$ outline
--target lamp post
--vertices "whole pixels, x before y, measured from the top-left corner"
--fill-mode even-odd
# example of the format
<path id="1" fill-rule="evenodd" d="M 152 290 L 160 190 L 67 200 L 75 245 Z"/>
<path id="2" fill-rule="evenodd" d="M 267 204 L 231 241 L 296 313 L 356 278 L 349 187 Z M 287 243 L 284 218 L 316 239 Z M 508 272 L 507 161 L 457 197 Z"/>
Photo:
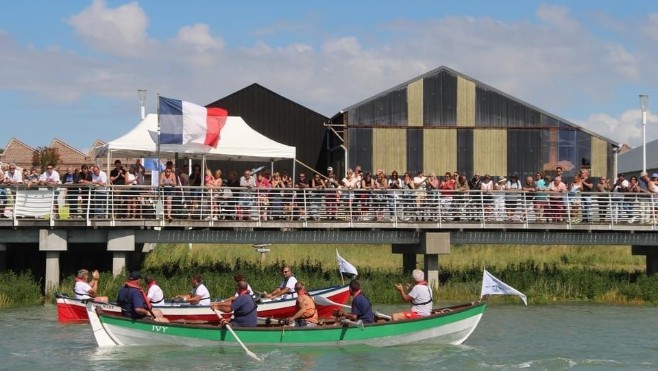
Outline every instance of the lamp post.
<path id="1" fill-rule="evenodd" d="M 138 89 L 140 90 L 137 90 L 140 103 L 141 111 L 141 118 L 142 120 L 145 119 L 145 114 L 146 116 L 145 110 L 145 106 L 147 90 L 143 89 Z"/>
<path id="2" fill-rule="evenodd" d="M 640 103 L 642 111 L 642 115 L 643 137 L 643 160 L 642 171 L 646 173 L 646 126 L 647 112 L 649 95 L 639 95 Z"/>

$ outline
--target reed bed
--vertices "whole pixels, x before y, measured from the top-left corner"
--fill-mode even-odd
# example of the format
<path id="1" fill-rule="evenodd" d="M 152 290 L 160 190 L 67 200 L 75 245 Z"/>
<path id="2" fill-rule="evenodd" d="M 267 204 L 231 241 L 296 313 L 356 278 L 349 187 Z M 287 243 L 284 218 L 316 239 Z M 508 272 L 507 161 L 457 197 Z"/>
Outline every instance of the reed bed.
<path id="1" fill-rule="evenodd" d="M 15 273 L 10 271 L 0 273 L 0 308 L 18 305 L 31 305 L 44 303 L 39 283 L 35 279 L 31 272 L 27 271 L 19 273 Z"/>
<path id="2" fill-rule="evenodd" d="M 440 257 L 440 275 L 435 294 L 438 303 L 470 301 L 479 299 L 483 268 L 526 294 L 531 304 L 545 304 L 557 302 L 583 302 L 640 305 L 658 305 L 658 276 L 649 277 L 644 274 L 644 256 L 632 256 L 628 246 L 573 246 L 457 245 L 452 247 L 451 254 Z M 364 245 L 342 246 L 331 244 L 305 245 L 274 245 L 262 263 L 260 254 L 250 245 L 173 245 L 162 244 L 146 256 L 141 268 L 143 275 L 154 274 L 168 298 L 188 292 L 191 285 L 190 276 L 197 273 L 202 275 L 214 299 L 227 297 L 233 294 L 233 275 L 239 271 L 246 276 L 255 290 L 270 291 L 278 285 L 281 279 L 281 267 L 290 265 L 298 279 L 305 282 L 310 289 L 340 284 L 341 280 L 337 267 L 336 250 L 359 270 L 359 278 L 366 293 L 373 302 L 380 304 L 403 304 L 393 287 L 393 283 L 410 281 L 409 275 L 401 273 L 402 259 L 400 255 L 392 254 L 390 245 Z M 0 274 L 0 307 L 38 304 L 44 301 L 39 283 L 30 272 L 5 272 Z M 109 272 L 101 272 L 99 292 L 112 300 L 124 282 L 128 272 L 115 277 Z M 61 283 L 58 290 L 72 295 L 74 276 L 68 276 Z M 518 297 L 490 297 L 493 302 L 518 303 Z M 422 255 L 418 255 L 418 268 L 423 266 Z M 52 296 L 44 299 L 52 301 Z"/>

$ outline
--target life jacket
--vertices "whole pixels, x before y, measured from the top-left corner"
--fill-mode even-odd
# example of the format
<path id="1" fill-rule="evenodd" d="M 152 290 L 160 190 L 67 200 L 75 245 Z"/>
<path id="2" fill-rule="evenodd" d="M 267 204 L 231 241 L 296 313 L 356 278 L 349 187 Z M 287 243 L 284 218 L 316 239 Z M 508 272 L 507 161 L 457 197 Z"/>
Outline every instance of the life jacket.
<path id="1" fill-rule="evenodd" d="M 313 317 L 317 317 L 316 314 L 317 313 L 315 303 L 308 293 L 304 290 L 300 290 L 298 293 L 298 299 L 296 303 L 296 309 L 299 310 L 301 309 L 300 302 L 299 298 L 301 298 L 305 296 L 310 300 L 313 305 L 312 304 L 312 309 L 306 309 L 302 314 L 300 318 L 306 320 L 312 319 Z"/>
<path id="2" fill-rule="evenodd" d="M 150 312 L 152 308 L 149 300 L 139 284 L 139 280 L 129 280 L 125 282 L 124 287 L 127 288 L 137 290 L 139 291 L 146 304 L 146 309 Z M 135 308 L 133 308 L 132 302 L 128 300 L 127 301 L 128 297 L 124 298 L 123 299 L 120 295 L 117 299 L 117 303 L 121 306 L 123 312 L 131 317 L 133 313 Z"/>
<path id="3" fill-rule="evenodd" d="M 421 282 L 417 282 L 416 285 L 422 285 L 426 287 L 427 287 L 428 291 L 429 291 L 430 297 L 429 301 L 423 302 L 418 303 L 414 301 L 410 302 L 414 305 L 425 305 L 433 302 L 433 296 L 432 291 L 427 282 L 428 281 L 419 281 Z"/>

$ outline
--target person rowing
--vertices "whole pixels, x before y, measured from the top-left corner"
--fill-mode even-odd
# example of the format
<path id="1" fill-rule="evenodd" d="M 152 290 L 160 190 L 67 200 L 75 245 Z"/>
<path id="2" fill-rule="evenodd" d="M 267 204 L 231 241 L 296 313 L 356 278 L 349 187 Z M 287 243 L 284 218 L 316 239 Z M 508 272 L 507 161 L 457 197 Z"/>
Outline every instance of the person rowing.
<path id="1" fill-rule="evenodd" d="M 411 310 L 397 313 L 395 313 L 391 316 L 393 321 L 404 319 L 409 319 L 429 316 L 431 313 L 433 305 L 433 300 L 432 289 L 424 279 L 424 271 L 415 268 L 412 273 L 415 283 L 409 292 L 405 292 L 405 288 L 399 283 L 395 284 L 395 287 L 404 301 L 413 303 L 412 304 Z M 407 290 L 411 285 L 407 284 Z"/>
<path id="2" fill-rule="evenodd" d="M 175 299 L 179 299 L 189 303 L 193 305 L 200 305 L 207 306 L 211 304 L 210 295 L 209 291 L 205 285 L 201 276 L 197 274 L 192 276 L 192 284 L 193 286 L 189 294 L 181 295 L 176 296 Z"/>
<path id="3" fill-rule="evenodd" d="M 363 324 L 374 323 L 375 319 L 370 300 L 363 294 L 360 283 L 355 279 L 349 283 L 349 291 L 352 298 L 351 313 L 346 313 L 340 309 L 333 312 L 336 317 L 342 317 L 354 321 L 361 320 Z"/>
<path id="4" fill-rule="evenodd" d="M 140 285 L 141 274 L 137 271 L 132 271 L 129 276 L 123 287 L 119 291 L 117 297 L 117 303 L 121 308 L 122 316 L 134 319 L 142 319 L 148 317 L 157 322 L 170 322 L 163 315 L 161 311 L 156 309 L 153 309 L 146 295 Z"/>
<path id="5" fill-rule="evenodd" d="M 286 323 L 294 323 L 295 327 L 315 327 L 318 323 L 318 315 L 315 303 L 310 295 L 306 292 L 304 284 L 298 281 L 295 285 L 295 291 L 297 295 L 296 307 L 297 311 L 294 315 L 287 319 Z"/>
<path id="6" fill-rule="evenodd" d="M 77 273 L 74 284 L 73 290 L 75 299 L 80 300 L 86 300 L 91 299 L 95 302 L 107 303 L 109 301 L 108 297 L 102 296 L 97 296 L 98 293 L 99 273 L 97 269 L 92 272 L 92 280 L 88 283 L 89 273 L 88 269 L 80 269 Z"/>
<path id="7" fill-rule="evenodd" d="M 218 303 L 211 304 L 212 310 L 218 310 L 226 313 L 229 312 L 233 312 L 233 318 L 228 323 L 233 326 L 242 327 L 257 327 L 257 305 L 250 291 L 248 282 L 243 279 L 236 282 L 236 290 L 237 296 L 233 297 L 229 300 Z"/>
<path id="8" fill-rule="evenodd" d="M 270 299 L 282 298 L 285 299 L 292 299 L 296 297 L 295 292 L 295 287 L 297 280 L 294 276 L 289 266 L 283 266 L 282 273 L 284 277 L 279 286 L 279 287 L 269 294 L 264 293 L 264 297 Z"/>

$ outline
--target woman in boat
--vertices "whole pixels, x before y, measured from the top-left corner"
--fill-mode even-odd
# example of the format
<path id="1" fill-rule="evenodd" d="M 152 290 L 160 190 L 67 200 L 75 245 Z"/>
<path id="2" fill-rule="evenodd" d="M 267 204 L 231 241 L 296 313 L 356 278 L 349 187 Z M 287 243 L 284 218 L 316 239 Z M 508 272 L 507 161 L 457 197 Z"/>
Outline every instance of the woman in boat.
<path id="1" fill-rule="evenodd" d="M 233 317 L 229 323 L 234 326 L 241 327 L 257 327 L 257 305 L 250 292 L 248 282 L 242 279 L 237 282 L 236 287 L 237 296 L 231 300 L 225 301 L 220 303 L 212 304 L 213 309 L 228 313 L 229 312 L 233 312 Z"/>
<path id="2" fill-rule="evenodd" d="M 294 327 L 315 327 L 318 323 L 318 316 L 315 304 L 312 297 L 306 292 L 304 284 L 298 281 L 295 285 L 295 291 L 298 295 L 296 305 L 297 312 L 294 315 L 287 319 L 287 323 L 294 323 Z"/>
<path id="3" fill-rule="evenodd" d="M 416 269 L 411 273 L 416 283 L 407 294 L 401 283 L 394 284 L 403 300 L 413 303 L 410 311 L 394 313 L 392 316 L 392 320 L 410 319 L 428 316 L 431 314 L 433 303 L 432 289 L 424 279 L 424 271 Z M 407 288 L 408 289 L 410 285 L 408 283 Z"/>
<path id="4" fill-rule="evenodd" d="M 85 300 L 92 299 L 96 302 L 100 302 L 107 303 L 109 298 L 102 296 L 97 296 L 98 292 L 99 273 L 97 269 L 92 272 L 92 280 L 88 283 L 89 271 L 85 269 L 80 269 L 77 273 L 75 280 L 73 291 L 74 291 L 75 299 L 81 300 Z"/>
<path id="5" fill-rule="evenodd" d="M 190 294 L 176 296 L 176 299 L 180 299 L 193 305 L 201 305 L 206 306 L 210 305 L 210 294 L 208 289 L 204 284 L 201 276 L 197 274 L 192 277 L 192 288 Z"/>
<path id="6" fill-rule="evenodd" d="M 336 311 L 336 317 L 342 317 L 354 321 L 362 320 L 363 324 L 374 323 L 374 314 L 372 310 L 372 305 L 370 301 L 362 292 L 360 283 L 354 279 L 349 284 L 349 291 L 352 298 L 351 313 L 346 313 L 341 310 Z"/>

